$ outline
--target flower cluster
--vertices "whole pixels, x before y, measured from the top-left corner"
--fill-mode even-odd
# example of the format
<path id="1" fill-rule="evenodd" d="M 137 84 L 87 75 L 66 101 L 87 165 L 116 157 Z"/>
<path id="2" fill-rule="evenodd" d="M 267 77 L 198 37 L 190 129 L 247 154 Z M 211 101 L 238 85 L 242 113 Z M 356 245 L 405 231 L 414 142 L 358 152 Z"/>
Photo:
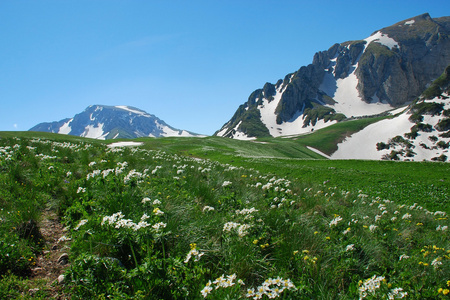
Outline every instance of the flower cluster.
<path id="1" fill-rule="evenodd" d="M 386 283 L 385 277 L 383 276 L 378 276 L 374 275 L 373 277 L 369 278 L 364 281 L 360 281 L 360 285 L 359 289 L 360 299 L 362 299 L 370 295 L 375 297 L 376 292 L 380 288 L 382 283 Z M 399 299 L 403 298 L 407 296 L 407 292 L 403 292 L 403 288 L 393 288 L 388 294 L 388 298 L 389 300 L 394 299 Z"/>
<path id="2" fill-rule="evenodd" d="M 196 248 L 196 244 L 194 243 L 193 243 L 189 245 L 191 249 L 187 255 L 185 261 L 184 259 L 184 263 L 188 263 L 192 257 L 194 257 L 194 261 L 196 262 L 200 260 L 200 259 L 204 254 L 203 252 L 199 252 Z"/>
<path id="3" fill-rule="evenodd" d="M 270 278 L 265 280 L 263 284 L 255 289 L 253 288 L 248 289 L 246 294 L 247 298 L 260 299 L 265 295 L 269 298 L 274 298 L 279 297 L 281 293 L 287 289 L 290 290 L 296 290 L 295 286 L 289 278 L 285 280 L 279 277 L 275 279 Z"/>
<path id="4" fill-rule="evenodd" d="M 234 222 L 228 222 L 224 224 L 223 231 L 226 232 L 230 232 L 235 229 L 236 229 L 239 237 L 243 237 L 248 234 L 248 231 L 247 231 L 251 226 L 247 224 L 242 224 Z"/>
<path id="5" fill-rule="evenodd" d="M 202 210 L 203 212 L 207 211 L 205 212 L 214 211 L 215 210 L 214 207 L 208 206 L 204 206 Z"/>
<path id="6" fill-rule="evenodd" d="M 335 226 L 337 226 L 338 222 L 343 220 L 343 218 L 341 216 L 337 215 L 329 224 L 330 227 Z"/>
<path id="7" fill-rule="evenodd" d="M 368 296 L 368 293 L 373 294 L 371 295 L 375 294 L 376 290 L 380 288 L 381 284 L 381 282 L 385 280 L 385 276 L 378 276 L 374 275 L 373 277 L 367 279 L 362 282 L 361 281 L 359 282 L 363 284 L 359 288 L 360 299 L 362 299 Z"/>
<path id="8" fill-rule="evenodd" d="M 230 181 L 224 181 L 222 185 L 222 187 L 226 187 L 232 184 L 232 182 Z"/>
<path id="9" fill-rule="evenodd" d="M 137 224 L 132 221 L 133 220 L 128 219 L 124 219 L 124 215 L 120 212 L 119 212 L 109 216 L 104 216 L 101 225 L 105 224 L 114 226 L 117 229 L 124 227 L 125 228 L 130 228 L 136 231 L 142 228 L 145 228 L 151 225 L 145 221 L 150 217 L 144 213 L 139 223 Z M 155 225 L 151 226 L 154 227 Z M 160 225 L 158 228 L 159 229 Z"/>
<path id="10" fill-rule="evenodd" d="M 216 290 L 220 288 L 227 288 L 235 285 L 236 274 L 231 274 L 233 275 L 226 275 L 228 276 L 223 275 L 213 281 L 213 282 L 209 281 L 206 285 L 201 291 L 202 296 L 205 298 L 211 293 L 214 288 L 214 284 Z M 244 284 L 242 280 L 238 280 L 238 284 L 244 285 Z"/>

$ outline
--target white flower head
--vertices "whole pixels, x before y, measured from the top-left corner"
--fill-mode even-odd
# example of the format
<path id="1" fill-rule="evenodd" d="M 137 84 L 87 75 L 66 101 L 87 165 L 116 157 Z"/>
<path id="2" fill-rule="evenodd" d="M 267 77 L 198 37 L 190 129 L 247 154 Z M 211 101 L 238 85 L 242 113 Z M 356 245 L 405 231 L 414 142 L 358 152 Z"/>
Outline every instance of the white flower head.
<path id="1" fill-rule="evenodd" d="M 338 222 L 343 220 L 341 216 L 338 216 L 334 218 L 329 224 L 330 227 L 335 226 L 337 226 Z"/>

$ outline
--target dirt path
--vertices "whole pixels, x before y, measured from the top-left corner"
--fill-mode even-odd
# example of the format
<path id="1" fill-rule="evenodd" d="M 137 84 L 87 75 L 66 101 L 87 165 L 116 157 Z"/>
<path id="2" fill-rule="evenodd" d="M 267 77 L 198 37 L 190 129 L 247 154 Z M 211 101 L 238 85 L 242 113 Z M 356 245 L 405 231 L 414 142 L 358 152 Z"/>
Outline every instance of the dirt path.
<path id="1" fill-rule="evenodd" d="M 69 266 L 69 262 L 67 254 L 69 249 L 69 245 L 70 241 L 64 241 L 65 233 L 62 225 L 56 213 L 51 210 L 44 210 L 41 220 L 38 224 L 41 233 L 45 241 L 44 249 L 41 254 L 37 256 L 36 264 L 32 269 L 32 275 L 29 280 L 37 287 L 29 290 L 30 294 L 35 293 L 40 288 L 45 290 L 45 293 L 49 295 L 51 299 L 68 299 L 69 297 L 63 294 L 63 287 L 60 281 L 62 280 L 65 269 Z M 45 287 L 42 286 L 42 282 L 45 282 Z"/>

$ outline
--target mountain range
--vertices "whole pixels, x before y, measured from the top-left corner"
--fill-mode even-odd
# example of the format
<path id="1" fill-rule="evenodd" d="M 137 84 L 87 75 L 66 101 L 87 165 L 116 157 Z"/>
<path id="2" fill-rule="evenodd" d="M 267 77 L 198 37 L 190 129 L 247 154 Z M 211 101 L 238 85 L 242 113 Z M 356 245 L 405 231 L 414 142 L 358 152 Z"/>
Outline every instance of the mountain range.
<path id="1" fill-rule="evenodd" d="M 327 50 L 315 53 L 311 64 L 287 75 L 274 84 L 266 83 L 263 88 L 255 90 L 244 104 L 240 105 L 231 119 L 215 132 L 215 136 L 238 139 L 253 139 L 261 137 L 296 137 L 337 123 L 361 118 L 379 116 L 384 118 L 347 137 L 337 145 L 338 149 L 333 153 L 322 154 L 333 159 L 379 159 L 402 160 L 429 160 L 446 161 L 449 154 L 450 138 L 450 17 L 431 18 L 429 14 L 422 14 L 376 31 L 365 39 L 334 44 Z M 153 115 L 134 107 L 119 106 L 91 105 L 82 112 L 70 118 L 55 122 L 39 124 L 29 130 L 67 134 L 99 139 L 181 136 L 200 136 L 191 132 L 175 129 Z"/>
<path id="2" fill-rule="evenodd" d="M 328 50 L 315 53 L 312 64 L 302 67 L 297 71 L 287 75 L 274 84 L 266 83 L 263 88 L 255 90 L 244 104 L 240 105 L 232 117 L 215 135 L 223 137 L 242 139 L 271 136 L 273 137 L 297 135 L 325 127 L 340 121 L 358 117 L 382 114 L 392 109 L 412 103 L 450 64 L 450 17 L 432 18 L 426 13 L 397 23 L 391 26 L 376 31 L 365 39 L 334 44 Z"/>
<path id="3" fill-rule="evenodd" d="M 198 136 L 200 135 L 184 130 L 176 129 L 170 126 L 155 116 L 137 108 L 126 106 L 91 105 L 82 112 L 71 118 L 64 119 L 60 121 L 41 123 L 31 128 L 30 131 L 39 131 L 66 134 L 89 138 L 100 139 L 137 138 L 142 137 Z"/>

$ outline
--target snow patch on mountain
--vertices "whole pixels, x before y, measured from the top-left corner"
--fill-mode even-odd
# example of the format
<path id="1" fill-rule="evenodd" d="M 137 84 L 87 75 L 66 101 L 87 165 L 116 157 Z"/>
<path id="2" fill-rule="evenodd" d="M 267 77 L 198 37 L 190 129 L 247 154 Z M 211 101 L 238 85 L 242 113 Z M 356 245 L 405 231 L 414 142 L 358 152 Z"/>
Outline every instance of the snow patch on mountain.
<path id="1" fill-rule="evenodd" d="M 136 109 L 128 106 L 119 105 L 114 107 L 125 110 L 130 112 L 141 116 L 150 117 L 150 115 L 143 111 L 139 110 Z"/>
<path id="2" fill-rule="evenodd" d="M 85 127 L 85 131 L 79 136 L 83 137 L 96 139 L 105 140 L 106 137 L 108 133 L 105 133 L 103 129 L 104 125 L 105 124 L 99 123 L 101 124 L 93 125 L 89 125 Z"/>
<path id="3" fill-rule="evenodd" d="M 374 102 L 370 103 L 364 102 L 361 98 L 357 89 L 358 79 L 355 73 L 357 65 L 355 65 L 348 76 L 342 79 L 340 78 L 336 80 L 330 73 L 325 74 L 324 80 L 319 89 L 321 90 L 331 97 L 337 102 L 332 105 L 325 105 L 332 108 L 338 113 L 342 113 L 348 117 L 353 116 L 375 115 L 386 111 L 393 108 L 387 103 Z"/>
<path id="4" fill-rule="evenodd" d="M 121 142 L 116 142 L 108 145 L 107 147 L 111 148 L 122 147 L 130 147 L 139 146 L 143 144 L 142 142 L 131 142 L 133 141 L 127 142 L 123 141 Z"/>
<path id="5" fill-rule="evenodd" d="M 376 42 L 386 46 L 387 47 L 391 50 L 393 49 L 391 48 L 397 47 L 399 46 L 398 42 L 391 38 L 386 34 L 385 34 L 380 31 L 378 31 L 369 37 L 364 40 L 367 42 L 366 46 L 373 42 Z"/>
<path id="6" fill-rule="evenodd" d="M 441 137 L 442 132 L 437 131 L 435 127 L 438 122 L 444 118 L 442 115 L 424 115 L 422 123 L 432 125 L 431 132 L 418 131 L 418 136 L 414 139 L 405 139 L 405 133 L 409 133 L 415 124 L 409 120 L 411 112 L 402 108 L 392 112 L 394 114 L 403 110 L 401 114 L 391 119 L 385 119 L 372 124 L 366 127 L 362 130 L 350 136 L 338 145 L 338 150 L 331 155 L 331 159 L 357 159 L 380 160 L 389 155 L 393 151 L 401 151 L 405 148 L 401 145 L 392 146 L 388 149 L 377 150 L 377 143 L 389 143 L 394 137 L 399 136 L 403 138 L 412 144 L 411 149 L 413 153 L 413 157 L 400 156 L 401 160 L 421 161 L 425 160 L 429 161 L 442 155 L 450 156 L 449 149 L 438 146 L 436 139 L 444 143 L 450 143 L 450 138 Z M 435 98 L 431 100 L 426 100 L 423 102 L 428 102 L 443 103 L 445 111 L 450 109 L 450 102 L 439 98 Z M 443 97 L 450 97 L 447 93 Z"/>
<path id="7" fill-rule="evenodd" d="M 70 123 L 72 122 L 73 118 L 72 118 L 61 126 L 58 132 L 60 134 L 69 134 L 72 129 L 71 130 Z"/>
<path id="8" fill-rule="evenodd" d="M 338 144 L 338 150 L 331 155 L 331 159 L 357 159 L 380 160 L 384 152 L 377 151 L 376 144 L 381 141 L 386 141 L 390 138 L 408 132 L 413 125 L 408 119 L 409 115 L 404 113 L 399 116 L 392 119 L 386 119 L 372 124 L 366 127 L 362 130 L 345 139 L 342 143 Z"/>
<path id="9" fill-rule="evenodd" d="M 330 64 L 326 70 L 333 69 L 333 72 L 327 72 L 324 77 L 319 89 L 335 100 L 337 102 L 327 106 L 333 108 L 337 113 L 342 113 L 348 117 L 353 116 L 375 115 L 386 111 L 392 108 L 391 104 L 379 102 L 378 96 L 374 95 L 372 103 L 365 102 L 361 97 L 357 88 L 359 81 L 355 72 L 358 66 L 358 62 L 350 67 L 349 73 L 348 77 L 335 79 L 335 72 L 336 58 L 330 60 Z M 394 47 L 398 47 L 398 43 L 387 35 L 379 31 L 365 39 L 366 43 L 364 47 L 363 54 L 367 47 L 370 43 L 375 42 L 385 45 L 391 49 Z"/>

